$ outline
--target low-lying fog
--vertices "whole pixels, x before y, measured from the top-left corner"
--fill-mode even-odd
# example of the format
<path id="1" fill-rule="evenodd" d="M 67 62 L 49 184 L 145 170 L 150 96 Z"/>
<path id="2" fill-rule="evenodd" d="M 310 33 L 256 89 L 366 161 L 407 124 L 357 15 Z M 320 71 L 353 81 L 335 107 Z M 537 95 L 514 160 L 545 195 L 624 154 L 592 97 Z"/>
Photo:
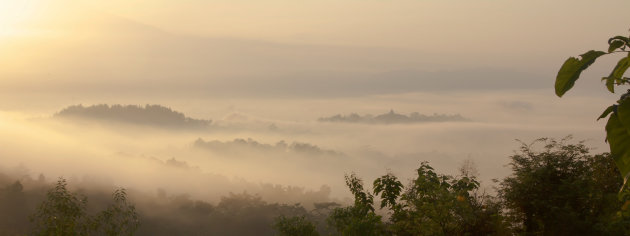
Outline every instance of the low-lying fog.
<path id="1" fill-rule="evenodd" d="M 609 150 L 604 141 L 603 121 L 596 122 L 597 115 L 611 100 L 578 93 L 563 99 L 556 99 L 550 90 L 515 90 L 507 92 L 461 92 L 415 93 L 338 98 L 282 99 L 144 99 L 130 98 L 106 99 L 93 97 L 83 102 L 72 100 L 45 100 L 24 110 L 10 109 L 0 112 L 1 171 L 18 177 L 28 175 L 35 179 L 41 172 L 50 182 L 62 175 L 71 182 L 89 181 L 135 189 L 153 195 L 165 190 L 168 194 L 188 194 L 194 199 L 215 201 L 231 192 L 262 193 L 263 184 L 301 187 L 304 192 L 321 190 L 332 198 L 340 200 L 350 196 L 344 185 L 343 177 L 345 173 L 355 172 L 368 181 L 389 171 L 405 179 L 412 177 L 420 162 L 427 161 L 441 173 L 456 174 L 463 161 L 469 159 L 475 162 L 484 186 L 492 187 L 491 179 L 504 177 L 509 173 L 508 158 L 520 145 L 515 139 L 528 142 L 541 137 L 563 137 L 570 134 L 600 152 Z M 163 114 L 143 117 L 147 122 L 130 122 L 110 118 L 112 110 L 92 116 L 62 116 L 63 109 L 81 103 L 83 108 L 104 103 L 110 104 L 135 105 L 155 104 L 170 108 L 194 120 L 212 120 L 204 127 L 182 127 L 148 122 Z M 412 117 L 413 112 L 428 116 L 459 115 L 466 119 L 461 121 L 392 122 L 386 123 L 322 122 L 317 118 L 355 114 L 368 117 L 391 114 Z M 298 199 L 271 199 L 263 194 L 267 201 L 293 202 Z"/>
<path id="2" fill-rule="evenodd" d="M 609 37 L 626 35 L 628 0 L 594 1 L 370 1 L 356 0 L 312 1 L 279 0 L 269 1 L 150 1 L 0 0 L 0 194 L 0 214 L 0 234 L 22 235 L 32 230 L 27 220 L 58 178 L 67 178 L 71 192 L 86 193 L 96 208 L 105 206 L 114 187 L 125 187 L 143 219 L 138 235 L 275 235 L 271 225 L 276 215 L 299 216 L 317 207 L 312 203 L 321 203 L 322 209 L 352 202 L 343 175 L 355 172 L 370 190 L 374 179 L 390 171 L 404 181 L 413 177 L 421 162 L 426 161 L 440 174 L 457 175 L 461 164 L 474 162 L 483 190 L 494 193 L 493 180 L 510 175 L 510 156 L 524 143 L 543 137 L 561 138 L 571 135 L 599 153 L 608 151 L 603 122 L 595 119 L 625 91 L 609 94 L 601 80 L 625 54 L 603 56 L 581 75 L 574 88 L 561 99 L 554 95 L 554 79 L 563 60 L 590 50 L 607 50 Z M 317 211 L 319 232 L 326 232 L 325 214 Z M 237 210 L 249 204 L 261 206 L 244 211 Z M 11 189 L 25 194 L 7 197 Z"/>

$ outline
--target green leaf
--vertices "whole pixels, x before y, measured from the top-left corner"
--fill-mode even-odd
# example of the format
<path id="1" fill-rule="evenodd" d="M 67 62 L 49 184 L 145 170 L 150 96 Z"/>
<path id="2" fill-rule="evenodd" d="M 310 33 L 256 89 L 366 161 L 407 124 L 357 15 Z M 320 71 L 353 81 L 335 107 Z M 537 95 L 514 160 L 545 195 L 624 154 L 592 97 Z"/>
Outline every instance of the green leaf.
<path id="1" fill-rule="evenodd" d="M 605 77 L 601 80 L 606 80 L 606 83 L 605 83 L 608 90 L 612 93 L 614 93 L 615 78 L 613 77 Z"/>
<path id="2" fill-rule="evenodd" d="M 621 101 L 617 109 L 617 113 L 612 113 L 606 125 L 607 137 L 610 146 L 611 154 L 622 176 L 627 176 L 630 172 L 630 133 L 628 128 L 630 128 L 630 101 Z"/>
<path id="3" fill-rule="evenodd" d="M 625 44 L 625 42 L 620 40 L 614 40 L 610 43 L 608 51 L 609 53 L 614 51 L 619 48 L 623 47 Z"/>
<path id="4" fill-rule="evenodd" d="M 626 57 L 622 58 L 617 64 L 609 76 L 607 77 L 602 78 L 602 80 L 606 80 L 606 86 L 608 90 L 612 93 L 614 93 L 614 86 L 616 82 L 623 83 L 623 81 L 622 77 L 627 70 L 630 66 L 630 53 L 628 57 Z"/>
<path id="5" fill-rule="evenodd" d="M 597 120 L 599 120 L 606 117 L 612 112 L 615 110 L 617 105 L 612 105 L 610 106 L 599 116 Z"/>
<path id="6" fill-rule="evenodd" d="M 556 95 L 560 97 L 563 95 L 574 86 L 575 82 L 579 77 L 582 71 L 586 69 L 599 57 L 607 53 L 602 51 L 596 51 L 592 50 L 580 55 L 581 59 L 573 57 L 568 58 L 564 63 L 558 72 L 556 79 L 555 86 L 555 91 Z"/>
<path id="7" fill-rule="evenodd" d="M 612 72 L 610 76 L 615 78 L 616 79 L 621 79 L 624 74 L 630 66 L 630 53 L 628 57 L 626 57 L 622 58 L 617 64 Z"/>
<path id="8" fill-rule="evenodd" d="M 622 36 L 616 36 L 614 37 L 613 37 L 608 40 L 608 44 L 612 44 L 615 41 L 621 41 L 625 42 L 626 45 L 629 45 L 630 43 L 630 38 Z"/>

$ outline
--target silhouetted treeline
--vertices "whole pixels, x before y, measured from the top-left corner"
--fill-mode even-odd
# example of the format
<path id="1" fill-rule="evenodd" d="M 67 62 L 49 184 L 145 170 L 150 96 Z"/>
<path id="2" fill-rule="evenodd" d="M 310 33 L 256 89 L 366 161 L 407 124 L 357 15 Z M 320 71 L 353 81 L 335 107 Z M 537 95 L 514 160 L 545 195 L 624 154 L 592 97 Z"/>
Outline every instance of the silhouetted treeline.
<path id="1" fill-rule="evenodd" d="M 540 139 L 530 144 L 523 143 L 520 150 L 510 157 L 511 174 L 497 181 L 496 194 L 490 194 L 481 189 L 474 166 L 467 162 L 457 175 L 441 174 L 425 162 L 419 163 L 414 179 L 400 181 L 395 175 L 388 173 L 366 184 L 355 173 L 347 175 L 345 181 L 354 199 L 353 204 L 343 206 L 328 199 L 330 189 L 326 187 L 314 192 L 305 192 L 301 189 L 266 184 L 264 193 L 272 199 L 274 194 L 295 196 L 297 202 L 311 202 L 307 204 L 284 204 L 265 201 L 261 195 L 246 193 L 230 193 L 215 203 L 192 199 L 189 195 L 171 195 L 160 189 L 153 195 L 129 190 L 129 202 L 136 207 L 140 222 L 137 235 L 291 235 L 299 234 L 304 235 L 630 235 L 630 188 L 625 186 L 612 158 L 608 153 L 590 154 L 590 149 L 582 143 L 570 143 L 566 140 Z M 0 235 L 26 235 L 35 228 L 28 220 L 36 211 L 35 207 L 48 199 L 46 193 L 52 186 L 42 174 L 37 180 L 23 174 L 17 179 L 0 173 Z M 110 191 L 85 183 L 75 183 L 72 191 L 87 197 L 89 201 L 86 208 L 88 212 L 98 212 L 112 204 Z"/>
<path id="2" fill-rule="evenodd" d="M 158 189 L 156 193 L 149 195 L 145 193 L 129 190 L 128 201 L 135 206 L 140 222 L 136 235 L 166 236 L 175 235 L 275 235 L 272 226 L 274 219 L 282 215 L 293 216 L 308 214 L 321 216 L 313 218 L 324 226 L 325 214 L 316 214 L 338 204 L 329 202 L 328 197 L 331 189 L 324 187 L 318 191 L 311 191 L 305 192 L 303 188 L 264 184 L 262 194 L 238 193 L 229 193 L 215 203 L 193 199 L 187 195 L 170 195 L 164 190 Z M 29 220 L 37 212 L 37 208 L 42 202 L 52 200 L 47 198 L 47 193 L 56 186 L 46 181 L 43 175 L 36 180 L 24 175 L 19 181 L 0 172 L 0 235 L 27 235 L 33 232 L 36 225 Z M 96 214 L 112 204 L 111 187 L 97 186 L 93 183 L 81 182 L 68 185 L 69 191 L 77 195 L 86 197 L 86 205 L 87 214 Z M 312 202 L 319 199 L 322 203 L 308 205 L 277 203 L 263 200 L 262 196 L 266 196 L 270 199 L 291 199 L 295 202 Z M 322 233 L 327 229 L 321 226 Z"/>
<path id="3" fill-rule="evenodd" d="M 347 115 L 338 114 L 330 117 L 322 117 L 317 120 L 321 122 L 335 122 L 356 123 L 379 124 L 403 124 L 410 123 L 433 122 L 460 121 L 468 121 L 469 119 L 465 118 L 458 114 L 451 115 L 443 114 L 424 115 L 417 112 L 414 112 L 408 115 L 395 113 L 392 109 L 390 112 L 374 116 L 370 114 L 365 115 L 361 115 L 354 113 Z"/>
<path id="4" fill-rule="evenodd" d="M 212 121 L 208 120 L 195 119 L 187 117 L 184 114 L 159 105 L 148 105 L 143 106 L 131 105 L 114 105 L 101 104 L 89 106 L 77 105 L 70 106 L 55 114 L 55 117 L 74 118 L 84 118 L 99 121 L 119 122 L 126 123 L 144 125 L 149 125 L 158 127 L 177 128 L 201 128 L 209 126 Z"/>
<path id="5" fill-rule="evenodd" d="M 272 225 L 277 217 L 284 215 L 289 217 L 311 214 L 300 204 L 291 204 L 268 203 L 258 196 L 245 193 L 235 194 L 231 193 L 227 196 L 222 198 L 218 204 L 211 204 L 206 202 L 189 200 L 185 195 L 169 199 L 159 199 L 153 202 L 143 202 L 139 209 L 157 209 L 159 212 L 153 211 L 143 215 L 142 224 L 137 235 L 259 235 L 275 235 Z M 312 218 L 323 223 L 325 217 Z M 323 226 L 322 231 L 327 230 Z"/>
<path id="6" fill-rule="evenodd" d="M 217 140 L 209 141 L 205 141 L 200 138 L 194 142 L 193 147 L 208 150 L 218 153 L 227 154 L 250 153 L 252 152 L 268 154 L 295 154 L 318 155 L 325 155 L 334 156 L 343 155 L 343 154 L 333 150 L 324 149 L 312 144 L 300 142 L 293 142 L 288 144 L 284 141 L 280 141 L 273 145 L 270 144 L 260 143 L 252 139 L 235 139 L 231 141 L 222 142 Z"/>

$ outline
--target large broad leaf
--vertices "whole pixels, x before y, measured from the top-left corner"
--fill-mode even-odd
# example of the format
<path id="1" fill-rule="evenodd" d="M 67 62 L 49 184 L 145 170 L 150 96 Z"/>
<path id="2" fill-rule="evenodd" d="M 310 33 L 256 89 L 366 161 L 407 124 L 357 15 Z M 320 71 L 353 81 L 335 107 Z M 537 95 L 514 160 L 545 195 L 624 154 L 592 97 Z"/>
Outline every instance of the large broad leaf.
<path id="1" fill-rule="evenodd" d="M 614 93 L 614 88 L 615 82 L 620 81 L 621 81 L 622 77 L 630 66 L 630 53 L 628 57 L 626 57 L 622 58 L 617 64 L 611 73 L 608 77 L 604 77 L 603 80 L 606 80 L 606 85 L 609 91 Z"/>
<path id="2" fill-rule="evenodd" d="M 612 77 L 608 76 L 610 77 L 606 77 L 602 79 L 606 80 L 606 83 L 605 83 L 608 90 L 612 93 L 614 93 L 615 79 L 616 78 Z"/>
<path id="3" fill-rule="evenodd" d="M 556 79 L 555 85 L 555 89 L 556 95 L 560 97 L 563 95 L 574 86 L 575 82 L 579 77 L 582 71 L 586 69 L 599 57 L 607 53 L 602 51 L 596 51 L 592 50 L 580 55 L 580 59 L 572 57 L 566 60 L 558 72 Z"/>
<path id="4" fill-rule="evenodd" d="M 597 120 L 599 120 L 606 117 L 611 113 L 617 109 L 617 105 L 612 105 L 610 106 L 599 116 Z"/>
<path id="5" fill-rule="evenodd" d="M 609 51 L 609 53 L 614 51 L 619 48 L 623 47 L 625 44 L 625 42 L 621 40 L 613 40 L 609 45 L 608 53 Z"/>
<path id="6" fill-rule="evenodd" d="M 621 41 L 627 45 L 630 45 L 630 38 L 622 36 L 617 36 L 610 38 L 608 41 L 609 46 L 611 44 L 612 44 L 616 41 Z"/>
<path id="7" fill-rule="evenodd" d="M 624 74 L 630 66 L 630 53 L 628 56 L 621 59 L 617 64 L 612 72 L 610 76 L 615 78 L 617 79 L 621 79 Z"/>
<path id="8" fill-rule="evenodd" d="M 607 139 L 610 146 L 611 154 L 621 174 L 626 180 L 630 172 L 630 128 L 630 105 L 630 101 L 621 101 L 618 107 L 616 113 L 612 113 L 606 125 Z"/>

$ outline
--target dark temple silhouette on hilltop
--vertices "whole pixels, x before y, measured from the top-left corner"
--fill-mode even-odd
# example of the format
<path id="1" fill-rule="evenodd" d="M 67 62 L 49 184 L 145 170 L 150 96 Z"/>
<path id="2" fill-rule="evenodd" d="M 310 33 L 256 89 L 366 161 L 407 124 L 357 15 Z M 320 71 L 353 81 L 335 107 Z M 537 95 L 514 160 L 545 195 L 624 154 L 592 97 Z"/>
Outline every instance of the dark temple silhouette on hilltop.
<path id="1" fill-rule="evenodd" d="M 470 120 L 458 114 L 451 115 L 443 114 L 424 115 L 417 112 L 414 112 L 409 115 L 395 113 L 392 109 L 390 112 L 374 116 L 370 114 L 363 115 L 363 116 L 356 113 L 352 113 L 348 115 L 343 115 L 339 114 L 329 117 L 322 117 L 317 120 L 321 122 L 331 122 L 354 123 L 383 124 L 406 124 L 411 123 L 434 122 L 461 121 L 468 121 Z"/>

